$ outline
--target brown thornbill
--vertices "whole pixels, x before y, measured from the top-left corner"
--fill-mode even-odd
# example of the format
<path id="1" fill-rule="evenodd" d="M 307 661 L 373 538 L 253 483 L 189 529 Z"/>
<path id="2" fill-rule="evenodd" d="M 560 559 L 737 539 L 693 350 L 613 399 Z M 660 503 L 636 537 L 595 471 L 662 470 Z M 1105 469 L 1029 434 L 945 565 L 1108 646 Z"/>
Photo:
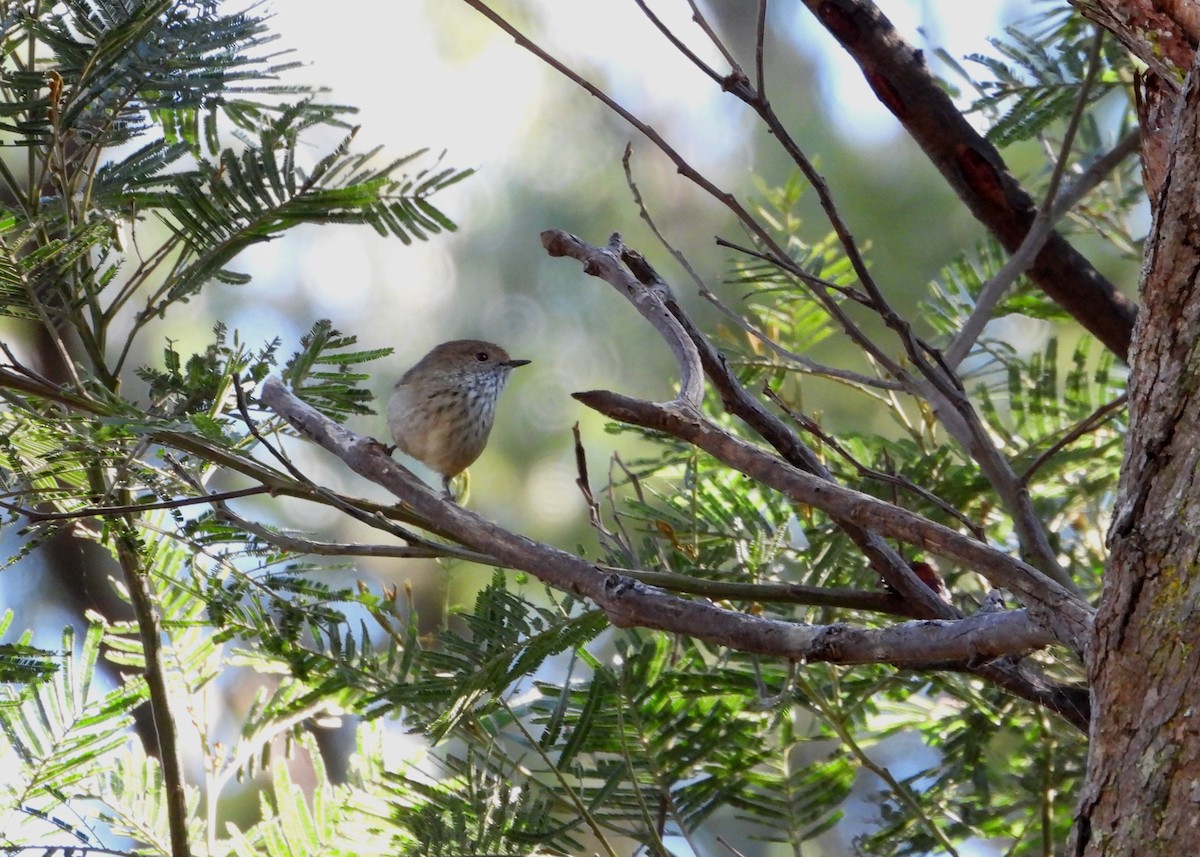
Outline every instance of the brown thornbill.
<path id="1" fill-rule="evenodd" d="M 497 401 L 513 368 L 528 364 L 528 360 L 512 359 L 502 347 L 482 340 L 455 340 L 438 345 L 402 376 L 394 388 L 388 404 L 387 422 L 397 447 L 441 475 L 446 493 L 450 497 L 450 481 L 476 460 L 485 448 L 494 420 Z"/>

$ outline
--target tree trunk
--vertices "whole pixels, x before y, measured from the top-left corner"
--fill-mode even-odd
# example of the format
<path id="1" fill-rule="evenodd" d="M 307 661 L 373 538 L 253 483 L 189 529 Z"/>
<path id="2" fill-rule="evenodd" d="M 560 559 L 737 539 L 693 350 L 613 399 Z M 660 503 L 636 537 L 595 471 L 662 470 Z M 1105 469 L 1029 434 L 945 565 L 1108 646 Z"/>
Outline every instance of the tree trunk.
<path id="1" fill-rule="evenodd" d="M 1089 765 L 1068 853 L 1076 857 L 1200 854 L 1200 674 L 1196 660 L 1200 650 L 1200 313 L 1200 70 L 1191 69 L 1180 96 L 1164 185 L 1154 205 L 1154 225 L 1147 242 L 1141 287 L 1142 301 L 1131 350 L 1130 419 L 1127 450 L 1110 537 L 1111 555 L 1088 659 L 1093 696 Z"/>

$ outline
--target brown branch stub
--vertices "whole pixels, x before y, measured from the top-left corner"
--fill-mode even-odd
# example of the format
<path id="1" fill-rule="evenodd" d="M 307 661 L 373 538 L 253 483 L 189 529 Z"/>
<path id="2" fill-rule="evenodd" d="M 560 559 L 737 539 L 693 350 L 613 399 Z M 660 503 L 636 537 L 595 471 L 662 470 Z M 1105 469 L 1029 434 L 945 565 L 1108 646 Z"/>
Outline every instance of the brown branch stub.
<path id="1" fill-rule="evenodd" d="M 573 234 L 557 229 L 548 229 L 541 233 L 542 244 L 548 254 L 555 257 L 571 257 L 583 263 L 585 273 L 608 282 L 630 301 L 639 312 L 652 324 L 669 346 L 677 361 L 680 373 L 680 390 L 676 403 L 698 411 L 703 397 L 704 376 L 699 355 L 693 342 L 664 304 L 664 295 L 643 283 L 623 264 L 622 258 L 625 248 L 618 233 L 611 235 L 607 248 L 601 248 L 588 244 Z"/>

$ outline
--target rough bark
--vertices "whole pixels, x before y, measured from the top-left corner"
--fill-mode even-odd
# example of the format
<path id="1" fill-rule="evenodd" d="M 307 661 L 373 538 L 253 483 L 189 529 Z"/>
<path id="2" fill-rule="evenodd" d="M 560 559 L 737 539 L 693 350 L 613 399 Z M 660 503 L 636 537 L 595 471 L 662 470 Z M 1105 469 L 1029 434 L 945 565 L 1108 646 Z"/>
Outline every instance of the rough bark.
<path id="1" fill-rule="evenodd" d="M 1157 201 L 1167 176 L 1170 153 L 1171 119 L 1177 110 L 1181 84 L 1192 61 L 1200 34 L 1200 5 L 1192 0 L 1071 0 L 1081 13 L 1107 29 L 1147 66 L 1134 85 L 1141 136 L 1141 155 L 1144 182 L 1150 201 Z"/>
<path id="2" fill-rule="evenodd" d="M 1112 552 L 1088 660 L 1094 712 L 1088 769 L 1068 854 L 1094 857 L 1124 855 L 1179 855 L 1200 853 L 1200 826 L 1197 822 L 1197 785 L 1200 781 L 1200 677 L 1193 662 L 1200 643 L 1200 402 L 1196 402 L 1200 375 L 1200 142 L 1200 72 L 1192 68 L 1180 96 L 1164 186 L 1157 203 L 1142 276 L 1142 302 L 1131 353 L 1129 440 L 1110 540 Z"/>

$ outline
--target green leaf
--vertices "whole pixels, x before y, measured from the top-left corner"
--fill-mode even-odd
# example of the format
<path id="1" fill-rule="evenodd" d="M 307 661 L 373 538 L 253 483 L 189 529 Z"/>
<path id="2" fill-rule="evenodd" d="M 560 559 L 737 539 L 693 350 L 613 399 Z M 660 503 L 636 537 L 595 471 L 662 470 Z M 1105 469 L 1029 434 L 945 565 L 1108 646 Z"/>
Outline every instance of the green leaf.
<path id="1" fill-rule="evenodd" d="M 367 380 L 369 376 L 347 372 L 349 367 L 387 356 L 392 352 L 390 348 L 363 350 L 347 350 L 358 342 L 355 336 L 345 336 L 333 328 L 329 320 L 323 319 L 316 322 L 300 343 L 302 349 L 294 354 L 284 367 L 283 376 L 300 398 L 330 417 L 340 420 L 350 415 L 375 413 L 368 403 L 373 399 L 370 391 L 358 387 L 357 382 Z M 318 372 L 317 366 L 338 365 L 341 371 L 336 373 Z"/>

